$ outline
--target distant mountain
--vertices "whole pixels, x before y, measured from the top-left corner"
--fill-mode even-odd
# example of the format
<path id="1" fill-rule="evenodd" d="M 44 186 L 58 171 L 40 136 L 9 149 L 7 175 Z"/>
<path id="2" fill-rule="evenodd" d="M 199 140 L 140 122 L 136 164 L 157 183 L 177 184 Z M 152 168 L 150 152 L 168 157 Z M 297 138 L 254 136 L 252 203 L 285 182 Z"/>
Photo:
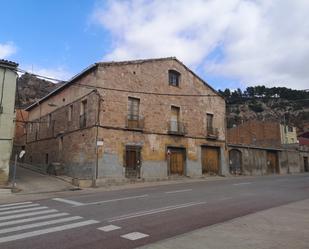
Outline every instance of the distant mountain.
<path id="1" fill-rule="evenodd" d="M 226 88 L 224 91 L 218 90 L 227 100 L 227 124 L 228 128 L 232 127 L 248 120 L 255 119 L 273 121 L 277 121 L 298 127 L 297 128 L 299 133 L 307 130 L 309 126 L 309 91 L 295 90 L 282 87 L 278 87 L 268 88 L 264 86 L 257 86 L 253 87 L 248 87 L 244 92 L 239 89 L 232 91 Z"/>
<path id="2" fill-rule="evenodd" d="M 50 81 L 45 80 L 28 73 L 26 73 L 22 75 L 17 79 L 17 88 L 16 93 L 15 106 L 20 108 L 24 108 L 30 105 L 43 97 L 55 89 L 61 86 L 64 83 L 58 83 L 56 84 Z"/>

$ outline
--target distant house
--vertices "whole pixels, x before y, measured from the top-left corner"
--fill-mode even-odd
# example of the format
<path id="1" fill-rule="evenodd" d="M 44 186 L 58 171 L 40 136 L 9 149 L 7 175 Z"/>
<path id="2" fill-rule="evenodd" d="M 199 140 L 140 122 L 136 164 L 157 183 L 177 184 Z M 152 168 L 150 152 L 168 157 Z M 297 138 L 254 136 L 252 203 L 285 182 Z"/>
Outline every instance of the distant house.
<path id="1" fill-rule="evenodd" d="M 301 149 L 298 144 L 295 127 L 283 125 L 278 122 L 268 122 L 256 120 L 251 120 L 233 128 L 227 130 L 227 137 L 229 152 L 230 173 L 234 174 L 257 175 L 293 173 L 307 171 L 306 163 L 306 159 L 308 156 L 308 151 Z"/>
<path id="2" fill-rule="evenodd" d="M 15 99 L 16 81 L 18 76 L 16 70 L 18 64 L 10 61 L 4 60 L 0 60 L 0 185 L 4 185 L 8 183 L 9 168 L 9 164 L 13 143 L 13 137 L 15 125 L 14 123 L 15 117 Z"/>
<path id="3" fill-rule="evenodd" d="M 251 120 L 232 128 L 228 129 L 228 142 L 234 144 L 240 144 L 262 146 L 267 147 L 280 147 L 284 144 L 293 144 L 297 143 L 297 138 L 296 127 L 281 124 L 278 122 L 265 121 L 255 120 Z"/>
<path id="4" fill-rule="evenodd" d="M 97 63 L 92 65 L 61 87 L 52 92 L 26 109 L 29 113 L 29 118 L 27 130 L 26 161 L 42 171 L 49 171 L 56 167 L 61 167 L 64 173 L 76 179 L 79 183 L 102 182 L 112 179 L 162 179 L 172 176 L 200 176 L 204 174 L 225 174 L 229 172 L 226 166 L 225 133 L 225 100 L 216 91 L 176 58 L 166 58 L 116 62 Z"/>

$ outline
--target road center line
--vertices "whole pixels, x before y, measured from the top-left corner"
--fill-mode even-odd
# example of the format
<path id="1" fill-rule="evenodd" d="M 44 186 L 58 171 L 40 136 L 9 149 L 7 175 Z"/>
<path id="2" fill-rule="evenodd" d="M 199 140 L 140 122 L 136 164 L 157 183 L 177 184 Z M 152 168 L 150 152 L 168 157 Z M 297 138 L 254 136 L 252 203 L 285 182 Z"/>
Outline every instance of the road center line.
<path id="1" fill-rule="evenodd" d="M 232 184 L 235 186 L 244 185 L 248 185 L 253 183 L 251 182 L 241 182 L 243 183 L 238 183 Z"/>
<path id="2" fill-rule="evenodd" d="M 206 204 L 206 202 L 190 202 L 192 203 L 187 203 L 179 205 L 172 206 L 168 206 L 156 209 L 148 210 L 135 213 L 132 213 L 108 219 L 108 222 L 120 221 L 123 220 L 135 218 L 137 217 L 149 215 L 158 213 L 170 211 L 172 210 L 184 208 L 193 206 Z"/>
<path id="3" fill-rule="evenodd" d="M 182 190 L 178 190 L 165 192 L 165 194 L 169 194 L 178 193 L 192 191 L 192 189 L 184 189 Z"/>

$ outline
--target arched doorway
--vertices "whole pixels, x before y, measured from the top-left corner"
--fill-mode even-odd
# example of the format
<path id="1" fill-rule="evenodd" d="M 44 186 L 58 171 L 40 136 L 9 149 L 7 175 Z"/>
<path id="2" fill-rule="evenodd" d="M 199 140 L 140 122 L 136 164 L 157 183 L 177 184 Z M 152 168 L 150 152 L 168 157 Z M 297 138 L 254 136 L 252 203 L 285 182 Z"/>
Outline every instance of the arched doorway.
<path id="1" fill-rule="evenodd" d="M 240 175 L 242 172 L 242 155 L 241 151 L 240 151 L 236 149 L 233 149 L 229 151 L 229 158 L 230 172 L 231 174 Z"/>

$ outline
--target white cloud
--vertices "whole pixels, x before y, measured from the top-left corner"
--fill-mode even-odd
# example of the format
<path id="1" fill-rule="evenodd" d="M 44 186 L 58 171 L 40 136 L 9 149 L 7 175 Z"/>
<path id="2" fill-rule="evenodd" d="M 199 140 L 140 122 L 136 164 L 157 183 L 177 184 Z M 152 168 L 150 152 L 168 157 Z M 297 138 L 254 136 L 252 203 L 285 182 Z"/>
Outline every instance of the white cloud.
<path id="1" fill-rule="evenodd" d="M 287 0 L 283 1 L 275 0 L 228 0 L 224 1 L 216 0 L 189 0 L 158 0 L 152 1 L 148 0 L 120 1 L 110 1 L 101 6 L 97 6 L 93 13 L 93 20 L 103 26 L 113 37 L 113 50 L 103 58 L 107 60 L 117 60 L 169 56 L 176 56 L 185 63 L 194 68 L 199 67 L 205 68 L 207 74 L 223 76 L 238 80 L 244 84 L 254 84 L 261 83 L 269 86 L 280 85 L 296 88 L 308 88 L 309 70 L 309 20 L 307 13 L 309 13 L 309 0 Z"/>
<path id="2" fill-rule="evenodd" d="M 14 45 L 15 44 L 11 42 L 8 42 L 4 43 L 0 43 L 0 59 L 6 59 L 10 57 L 12 55 L 16 53 L 17 49 L 18 48 Z"/>

